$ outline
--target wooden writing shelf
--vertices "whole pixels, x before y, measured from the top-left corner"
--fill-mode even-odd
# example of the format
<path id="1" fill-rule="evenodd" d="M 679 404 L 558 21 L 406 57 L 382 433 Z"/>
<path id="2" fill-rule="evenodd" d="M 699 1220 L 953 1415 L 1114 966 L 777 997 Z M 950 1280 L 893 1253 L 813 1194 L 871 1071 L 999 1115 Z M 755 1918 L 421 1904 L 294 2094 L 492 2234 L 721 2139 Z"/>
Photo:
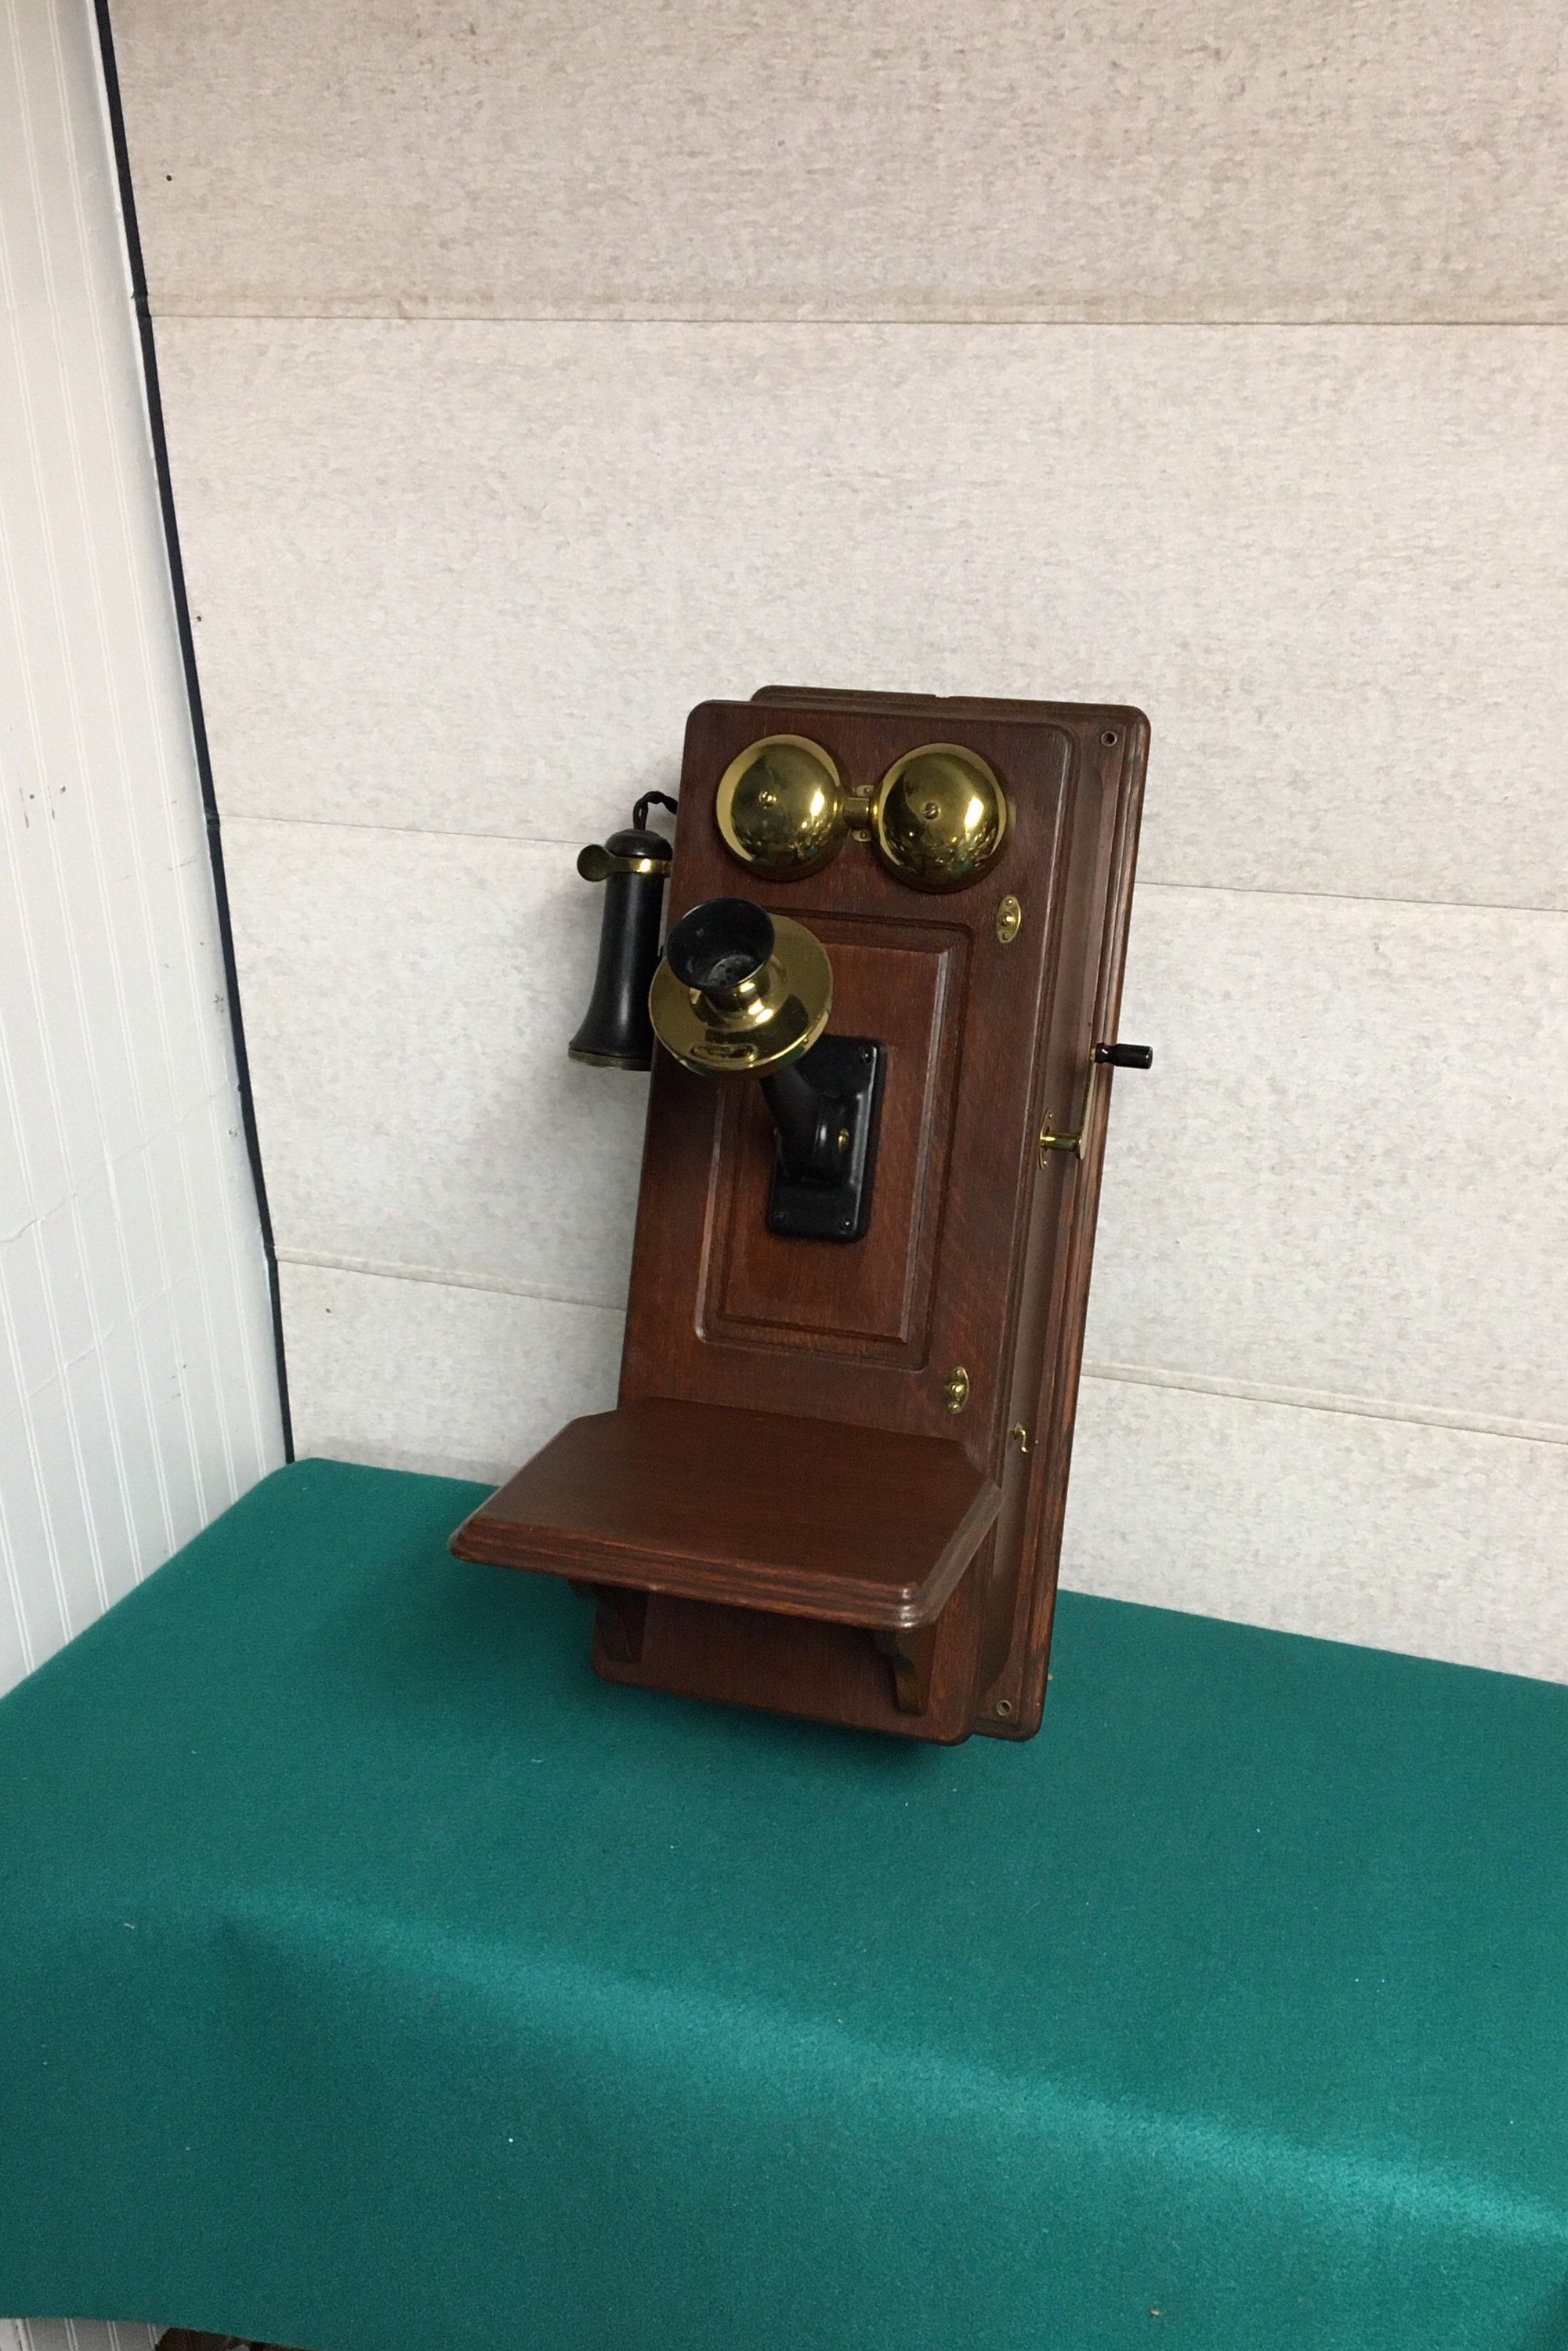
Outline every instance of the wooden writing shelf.
<path id="1" fill-rule="evenodd" d="M 926 1625 L 940 1612 L 996 1516 L 1002 1494 L 952 1439 L 872 1430 L 756 1411 L 651 1398 L 573 1421 L 466 1522 L 454 1540 L 458 1555 L 493 1563 L 892 1632 Z"/>

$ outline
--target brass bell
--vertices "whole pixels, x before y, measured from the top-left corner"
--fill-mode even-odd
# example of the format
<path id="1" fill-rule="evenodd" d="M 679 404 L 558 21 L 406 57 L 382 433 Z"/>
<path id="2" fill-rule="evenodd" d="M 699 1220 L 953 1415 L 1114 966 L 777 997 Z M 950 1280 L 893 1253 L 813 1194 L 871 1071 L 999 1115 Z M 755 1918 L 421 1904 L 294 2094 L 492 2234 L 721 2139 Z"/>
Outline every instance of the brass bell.
<path id="1" fill-rule="evenodd" d="M 733 854 L 754 871 L 777 879 L 797 879 L 819 870 L 839 852 L 849 830 L 845 794 L 837 766 L 827 752 L 803 737 L 776 736 L 754 743 L 731 762 L 718 784 L 715 812 L 720 834 Z"/>
<path id="2" fill-rule="evenodd" d="M 972 751 L 954 745 L 937 744 L 921 747 L 898 760 L 884 778 L 877 795 L 873 820 L 874 841 L 883 861 L 904 883 L 932 893 L 956 890 L 973 883 L 996 862 L 1003 844 L 1010 815 L 1006 792 L 988 763 Z"/>

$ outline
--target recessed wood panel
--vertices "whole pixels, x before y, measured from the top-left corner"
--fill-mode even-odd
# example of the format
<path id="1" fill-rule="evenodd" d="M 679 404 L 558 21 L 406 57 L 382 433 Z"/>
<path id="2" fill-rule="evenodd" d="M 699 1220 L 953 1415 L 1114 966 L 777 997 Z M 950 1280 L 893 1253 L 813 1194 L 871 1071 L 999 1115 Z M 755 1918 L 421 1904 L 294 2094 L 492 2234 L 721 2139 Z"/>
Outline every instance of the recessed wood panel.
<path id="1" fill-rule="evenodd" d="M 925 1357 L 937 1220 L 946 1174 L 966 979 L 967 934 L 960 928 L 905 928 L 802 911 L 800 916 L 829 946 L 835 986 L 831 1033 L 874 1039 L 887 1052 L 870 1225 L 858 1243 L 810 1247 L 772 1232 L 765 1215 L 775 1155 L 774 1129 L 758 1087 L 742 1083 L 726 1091 L 719 1130 L 720 1175 L 713 1194 L 714 1230 L 702 1336 L 761 1345 L 800 1346 L 919 1364 Z"/>
<path id="2" fill-rule="evenodd" d="M 782 695 L 777 705 L 705 704 L 689 721 L 670 907 L 671 919 L 706 897 L 739 892 L 819 931 L 835 971 L 834 1028 L 841 1034 L 903 1033 L 908 1012 L 896 989 L 862 989 L 876 969 L 844 951 L 876 941 L 917 953 L 951 941 L 939 1051 L 930 1060 L 922 1127 L 942 1154 L 939 1193 L 893 1265 L 891 1293 L 872 1307 L 848 1261 L 862 1248 L 892 1249 L 892 1236 L 848 1245 L 770 1241 L 761 1212 L 765 1135 L 727 1124 L 760 1115 L 724 1081 L 692 1077 L 662 1054 L 653 1070 L 622 1395 L 674 1395 L 721 1404 L 766 1392 L 768 1408 L 873 1427 L 956 1437 L 977 1464 L 997 1474 L 1016 1325 L 1017 1262 L 1030 1216 L 1031 1106 L 1048 1056 L 1081 1064 L 1087 1048 L 1072 1032 L 1087 1015 L 1077 979 L 1063 990 L 1054 977 L 1064 951 L 1077 956 L 1062 923 L 1064 861 L 1093 889 L 1104 806 L 1102 768 L 1121 760 L 1124 734 L 1109 747 L 1050 713 L 1031 722 L 1013 707 L 802 700 L 797 727 Z M 1001 858 L 975 885 L 944 894 L 915 891 L 883 867 L 871 842 L 852 836 L 831 864 L 800 883 L 756 880 L 724 847 L 713 810 L 724 769 L 747 744 L 770 732 L 803 732 L 825 747 L 852 792 L 871 795 L 892 763 L 925 742 L 953 739 L 954 722 L 1006 787 L 1011 816 Z M 970 1405 L 956 1420 L 946 1412 L 943 1384 L 956 1364 L 970 1372 Z M 1005 944 L 997 932 L 998 909 L 1009 895 L 1021 902 L 1021 926 Z M 741 1231 L 739 1184 L 750 1181 L 743 1261 L 730 1245 Z M 895 1222 L 900 1181 L 894 1135 L 887 1222 Z M 797 1301 L 793 1323 L 778 1318 L 783 1280 Z M 748 1180 L 735 1169 L 739 1144 L 752 1152 Z"/>

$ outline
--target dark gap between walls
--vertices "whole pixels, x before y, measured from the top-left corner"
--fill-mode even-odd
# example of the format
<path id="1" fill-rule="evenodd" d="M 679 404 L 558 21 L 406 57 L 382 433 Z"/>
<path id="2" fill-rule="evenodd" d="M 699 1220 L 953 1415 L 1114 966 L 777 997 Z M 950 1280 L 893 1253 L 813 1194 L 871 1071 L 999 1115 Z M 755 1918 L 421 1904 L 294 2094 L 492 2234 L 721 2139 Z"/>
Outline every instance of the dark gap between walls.
<path id="1" fill-rule="evenodd" d="M 246 1146 L 254 1186 L 267 1272 L 285 1459 L 295 1458 L 283 1333 L 279 1276 L 256 1118 L 236 967 L 221 834 L 172 492 L 155 349 L 108 0 L 93 0 L 141 360 L 159 498 L 204 816 Z"/>

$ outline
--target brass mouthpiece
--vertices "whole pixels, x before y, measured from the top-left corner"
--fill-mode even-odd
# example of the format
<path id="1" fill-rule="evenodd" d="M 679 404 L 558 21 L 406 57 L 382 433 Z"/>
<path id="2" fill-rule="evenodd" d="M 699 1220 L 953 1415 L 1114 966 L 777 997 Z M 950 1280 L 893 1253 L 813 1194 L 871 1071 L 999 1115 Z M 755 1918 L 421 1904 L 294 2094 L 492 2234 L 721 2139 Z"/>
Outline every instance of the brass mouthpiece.
<path id="1" fill-rule="evenodd" d="M 821 1035 L 831 1013 L 832 992 L 831 967 L 821 944 L 802 925 L 741 898 L 710 899 L 691 909 L 672 929 L 650 989 L 649 1008 L 654 1032 L 682 1066 L 702 1074 L 757 1077 L 798 1061 Z"/>

